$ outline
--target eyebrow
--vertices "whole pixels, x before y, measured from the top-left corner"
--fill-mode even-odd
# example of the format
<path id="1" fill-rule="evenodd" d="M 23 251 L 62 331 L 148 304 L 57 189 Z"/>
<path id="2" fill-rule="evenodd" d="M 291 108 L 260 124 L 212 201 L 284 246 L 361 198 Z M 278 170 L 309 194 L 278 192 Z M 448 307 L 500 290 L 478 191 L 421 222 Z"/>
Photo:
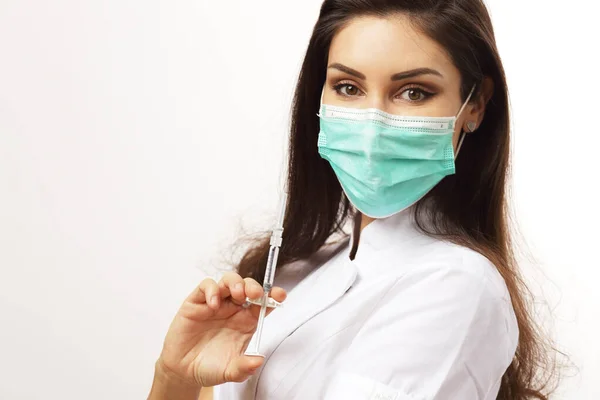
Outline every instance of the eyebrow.
<path id="1" fill-rule="evenodd" d="M 418 68 L 411 70 L 402 72 L 394 74 L 390 77 L 391 81 L 396 81 L 405 79 L 410 78 L 421 75 L 435 75 L 440 77 L 444 77 L 441 73 L 434 69 L 428 68 Z M 342 64 L 338 63 L 333 63 L 327 67 L 338 70 L 354 76 L 362 80 L 366 80 L 366 76 L 360 72 L 353 69 Z"/>

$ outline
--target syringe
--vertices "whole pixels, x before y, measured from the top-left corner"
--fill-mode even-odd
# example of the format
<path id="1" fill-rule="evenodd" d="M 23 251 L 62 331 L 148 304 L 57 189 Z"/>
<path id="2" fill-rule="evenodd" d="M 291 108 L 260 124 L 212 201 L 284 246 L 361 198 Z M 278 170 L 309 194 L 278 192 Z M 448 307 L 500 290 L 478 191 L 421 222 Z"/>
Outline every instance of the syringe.
<path id="1" fill-rule="evenodd" d="M 260 343 L 264 321 L 266 314 L 267 307 L 273 308 L 282 306 L 282 304 L 270 297 L 269 293 L 273 285 L 278 256 L 282 242 L 283 222 L 287 201 L 287 193 L 284 192 L 281 200 L 278 219 L 276 226 L 273 230 L 270 240 L 270 245 L 263 284 L 263 293 L 262 297 L 254 299 L 246 298 L 246 305 L 255 304 L 261 306 L 257 328 L 255 335 L 255 340 L 251 342 L 245 354 L 253 356 L 264 356 L 258 352 Z"/>

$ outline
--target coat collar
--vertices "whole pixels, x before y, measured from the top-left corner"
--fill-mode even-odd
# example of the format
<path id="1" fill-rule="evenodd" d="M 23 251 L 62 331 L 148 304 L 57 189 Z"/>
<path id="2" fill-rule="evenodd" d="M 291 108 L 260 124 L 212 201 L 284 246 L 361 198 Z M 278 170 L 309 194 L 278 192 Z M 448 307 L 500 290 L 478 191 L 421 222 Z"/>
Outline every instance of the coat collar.
<path id="1" fill-rule="evenodd" d="M 344 294 L 353 284 L 357 275 L 357 269 L 348 257 L 349 242 L 347 239 L 321 250 L 307 260 L 303 260 L 304 267 L 314 269 L 307 277 L 298 282 L 288 294 L 287 298 L 282 307 L 273 311 L 265 321 L 264 338 L 260 341 L 266 345 L 261 349 L 267 360 L 280 342 L 308 320 L 328 307 Z"/>
<path id="2" fill-rule="evenodd" d="M 276 278 L 275 283 L 278 287 L 285 279 L 286 271 L 289 276 L 289 269 L 301 270 L 305 268 L 310 268 L 312 272 L 293 286 L 281 308 L 275 309 L 265 320 L 260 351 L 265 357 L 265 361 L 259 372 L 240 385 L 242 398 L 255 398 L 263 369 L 278 346 L 299 327 L 319 313 L 327 308 L 343 295 L 353 284 L 357 275 L 357 269 L 348 257 L 349 247 L 349 241 L 347 238 L 341 242 L 326 246 L 308 259 L 299 261 L 286 266 L 286 270 L 282 270 L 282 279 Z M 303 275 L 302 272 L 296 274 L 293 270 L 290 275 Z M 285 288 L 287 286 L 284 282 L 281 286 Z"/>
<path id="3" fill-rule="evenodd" d="M 314 271 L 292 287 L 282 308 L 274 310 L 265 321 L 260 350 L 266 359 L 263 367 L 282 341 L 302 325 L 319 313 L 328 308 L 348 291 L 355 282 L 358 275 L 376 273 L 378 269 L 383 267 L 374 262 L 380 252 L 391 245 L 404 242 L 415 236 L 417 232 L 414 228 L 414 221 L 412 217 L 412 207 L 389 217 L 375 220 L 365 227 L 360 234 L 358 249 L 354 260 L 350 260 L 351 245 L 355 239 L 353 234 L 348 238 L 334 245 L 327 245 L 308 259 L 285 266 L 292 271 L 291 275 L 295 275 L 294 269 L 310 268 Z M 261 374 L 256 374 L 247 381 L 244 391 L 255 394 Z M 284 282 L 286 273 L 284 269 L 281 274 Z M 275 285 L 280 285 L 276 280 Z"/>
<path id="4" fill-rule="evenodd" d="M 353 232 L 349 238 L 334 244 L 327 245 L 306 260 L 302 260 L 285 267 L 291 270 L 305 268 L 309 268 L 313 271 L 293 286 L 283 307 L 274 311 L 265 322 L 269 321 L 269 327 L 263 330 L 263 335 L 270 337 L 261 339 L 262 343 L 278 343 L 309 319 L 329 306 L 344 294 L 354 283 L 358 273 L 364 269 L 377 269 L 377 266 L 372 264 L 373 259 L 384 250 L 395 245 L 405 243 L 419 234 L 414 225 L 413 206 L 386 218 L 374 220 L 361 231 L 359 238 L 358 250 L 353 261 L 349 257 L 351 245 L 355 239 Z M 267 359 L 274 349 L 272 345 L 265 351 Z M 283 281 L 286 274 L 281 270 Z M 274 282 L 279 286 L 280 282 Z M 283 287 L 287 289 L 284 283 Z"/>

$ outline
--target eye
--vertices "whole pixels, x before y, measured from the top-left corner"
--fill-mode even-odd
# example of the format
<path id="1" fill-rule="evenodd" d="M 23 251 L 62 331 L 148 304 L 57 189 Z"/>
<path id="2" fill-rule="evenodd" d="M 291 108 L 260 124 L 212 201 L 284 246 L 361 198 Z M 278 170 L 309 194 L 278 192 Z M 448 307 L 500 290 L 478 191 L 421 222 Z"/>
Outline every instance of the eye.
<path id="1" fill-rule="evenodd" d="M 359 88 L 356 86 L 352 84 L 348 83 L 339 83 L 333 87 L 334 89 L 339 95 L 347 97 L 352 97 L 356 96 L 361 92 Z"/>
<path id="2" fill-rule="evenodd" d="M 400 96 L 402 99 L 411 102 L 419 102 L 424 100 L 432 96 L 434 94 L 420 88 L 414 87 L 413 88 L 409 88 L 403 91 Z"/>

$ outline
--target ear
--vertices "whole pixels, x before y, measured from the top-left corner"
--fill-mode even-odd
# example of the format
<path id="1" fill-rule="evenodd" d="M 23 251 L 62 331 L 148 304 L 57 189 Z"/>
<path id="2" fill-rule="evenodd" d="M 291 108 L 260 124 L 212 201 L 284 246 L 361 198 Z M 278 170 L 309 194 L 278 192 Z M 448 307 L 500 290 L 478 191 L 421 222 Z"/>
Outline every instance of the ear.
<path id="1" fill-rule="evenodd" d="M 483 80 L 481 85 L 481 89 L 477 98 L 471 103 L 471 107 L 468 108 L 468 112 L 465 119 L 464 131 L 468 132 L 472 132 L 480 126 L 484 117 L 486 107 L 494 92 L 494 83 L 492 79 L 486 76 Z"/>

